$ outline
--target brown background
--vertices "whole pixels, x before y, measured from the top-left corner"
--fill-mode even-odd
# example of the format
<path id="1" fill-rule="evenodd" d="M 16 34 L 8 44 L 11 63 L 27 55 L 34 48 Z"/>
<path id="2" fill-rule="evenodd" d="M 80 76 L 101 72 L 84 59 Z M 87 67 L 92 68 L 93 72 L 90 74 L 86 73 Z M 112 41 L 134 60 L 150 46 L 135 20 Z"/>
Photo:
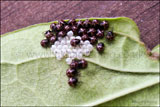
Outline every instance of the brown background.
<path id="1" fill-rule="evenodd" d="M 160 35 L 159 34 L 159 23 L 160 19 L 159 14 L 159 9 L 160 4 L 159 1 L 2 1 L 1 4 L 1 34 L 15 30 L 21 28 L 34 24 L 62 19 L 78 18 L 95 17 L 111 17 L 124 16 L 132 18 L 137 24 L 140 30 L 141 34 L 141 40 L 146 43 L 146 47 L 152 48 L 159 43 L 159 39 Z"/>

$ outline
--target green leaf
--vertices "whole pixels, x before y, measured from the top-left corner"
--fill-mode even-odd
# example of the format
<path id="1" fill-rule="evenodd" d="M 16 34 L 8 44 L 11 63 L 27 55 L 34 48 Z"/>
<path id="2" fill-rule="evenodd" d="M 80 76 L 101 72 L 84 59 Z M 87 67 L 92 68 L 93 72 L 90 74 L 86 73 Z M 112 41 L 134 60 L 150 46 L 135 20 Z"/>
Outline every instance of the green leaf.
<path id="1" fill-rule="evenodd" d="M 54 56 L 49 49 L 45 49 L 40 46 L 40 42 L 43 37 L 42 31 L 43 32 L 49 29 L 49 23 L 39 24 L 35 25 L 2 35 L 1 40 L 1 99 L 1 105 L 6 106 L 16 105 L 17 106 L 31 105 L 33 106 L 46 105 L 59 106 L 80 105 L 80 106 L 84 105 L 91 106 L 103 103 L 139 90 L 153 85 L 159 83 L 158 67 L 159 61 L 150 59 L 147 55 L 145 49 L 144 45 L 139 40 L 139 33 L 138 29 L 136 25 L 133 21 L 128 18 L 121 17 L 119 18 L 102 18 L 98 20 L 108 20 L 110 25 L 116 34 L 116 37 L 112 44 L 105 41 L 106 50 L 104 54 L 100 55 L 94 50 L 91 55 L 92 56 L 86 58 L 89 62 L 88 68 L 80 71 L 79 83 L 76 88 L 72 88 L 68 86 L 67 81 L 68 80 L 65 74 L 65 72 L 68 67 L 64 60 L 60 61 L 56 60 Z M 142 55 L 138 59 L 131 55 L 132 52 L 138 52 Z M 115 52 L 119 55 L 127 55 L 127 58 L 123 57 L 109 56 Z"/>
<path id="2" fill-rule="evenodd" d="M 152 53 L 155 52 L 159 54 L 160 54 L 160 44 L 159 44 L 152 49 Z"/>
<path id="3" fill-rule="evenodd" d="M 116 99 L 108 102 L 103 103 L 97 106 L 117 106 L 115 107 L 120 106 L 159 106 L 159 95 L 160 97 L 159 90 L 159 84 L 152 86 L 148 88 L 146 88 L 144 89 L 130 94 Z M 155 52 L 159 53 L 159 49 L 160 45 L 158 45 L 152 49 L 152 53 Z"/>
<path id="4" fill-rule="evenodd" d="M 67 78 L 64 71 L 68 68 L 64 61 L 58 61 L 53 58 L 41 58 L 43 59 L 34 60 L 27 62 L 15 65 L 6 63 L 1 65 L 2 73 L 1 78 L 2 82 L 1 87 L 2 105 L 20 105 L 18 106 L 27 105 L 38 106 L 40 102 L 45 105 L 52 105 L 56 106 L 61 105 L 65 106 L 74 105 L 85 105 L 90 106 L 99 104 L 103 102 L 109 101 L 116 98 L 130 93 L 146 87 L 150 86 L 159 82 L 159 74 L 142 74 L 124 73 L 108 70 L 90 63 L 88 68 L 84 70 L 81 70 L 80 82 L 76 88 L 72 88 L 68 86 L 67 82 Z"/>
<path id="5" fill-rule="evenodd" d="M 90 55 L 90 57 L 85 58 L 89 61 L 105 68 L 118 71 L 127 72 L 136 72 L 138 73 L 143 72 L 147 73 L 148 72 L 159 72 L 159 61 L 157 60 L 153 60 L 147 55 L 145 46 L 142 44 L 128 37 L 127 37 L 120 35 L 116 35 L 116 36 L 115 40 L 111 43 L 106 42 L 106 40 L 100 40 L 104 42 L 105 44 L 105 50 L 103 54 L 99 54 L 96 50 L 95 48 L 94 52 Z"/>
<path id="6" fill-rule="evenodd" d="M 159 84 L 158 84 L 156 85 L 155 85 L 151 87 L 141 90 L 137 92 L 132 93 L 123 97 L 118 98 L 114 100 L 104 103 L 100 105 L 97 106 L 113 106 L 111 107 L 115 106 L 117 107 L 117 106 L 121 107 L 119 106 L 146 106 L 144 107 L 151 106 L 159 106 Z"/>

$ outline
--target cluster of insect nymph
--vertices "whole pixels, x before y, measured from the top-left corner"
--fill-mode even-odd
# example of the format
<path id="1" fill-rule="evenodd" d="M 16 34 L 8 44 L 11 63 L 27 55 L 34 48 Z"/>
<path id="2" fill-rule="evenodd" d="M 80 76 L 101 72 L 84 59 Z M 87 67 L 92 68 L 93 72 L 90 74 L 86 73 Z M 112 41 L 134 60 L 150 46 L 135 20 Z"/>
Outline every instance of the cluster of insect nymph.
<path id="1" fill-rule="evenodd" d="M 95 44 L 96 46 L 96 48 L 99 54 L 102 54 L 104 52 L 105 46 L 103 42 L 98 42 L 98 40 L 103 38 L 105 37 L 108 41 L 112 41 L 114 38 L 114 34 L 112 31 L 108 31 L 109 25 L 108 21 L 102 21 L 94 19 L 94 20 L 87 19 L 85 20 L 78 20 L 72 19 L 67 21 L 61 20 L 59 21 L 51 24 L 50 26 L 50 30 L 49 30 L 44 33 L 45 39 L 44 39 L 40 42 L 41 46 L 45 48 L 50 47 L 52 52 L 53 52 L 57 59 L 58 60 L 60 60 L 65 57 L 66 59 L 66 63 L 69 64 L 69 69 L 67 69 L 66 74 L 68 77 L 68 84 L 73 87 L 74 87 L 77 85 L 78 81 L 78 69 L 83 69 L 87 67 L 88 66 L 88 62 L 82 57 L 87 56 L 89 56 L 93 49 Z"/>

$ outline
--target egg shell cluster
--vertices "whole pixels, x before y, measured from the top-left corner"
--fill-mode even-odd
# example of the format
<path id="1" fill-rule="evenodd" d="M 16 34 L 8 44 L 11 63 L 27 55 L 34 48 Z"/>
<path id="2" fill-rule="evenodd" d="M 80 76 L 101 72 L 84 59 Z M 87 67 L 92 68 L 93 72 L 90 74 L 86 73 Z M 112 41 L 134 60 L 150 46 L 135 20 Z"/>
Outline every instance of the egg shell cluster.
<path id="1" fill-rule="evenodd" d="M 90 55 L 90 53 L 93 49 L 93 45 L 91 44 L 90 43 L 88 40 L 84 41 L 85 42 L 82 41 L 80 36 L 74 36 L 72 31 L 68 31 L 70 32 L 67 32 L 67 36 L 65 37 L 58 37 L 58 40 L 51 46 L 51 50 L 55 55 L 57 59 L 57 60 L 61 60 L 62 58 L 67 57 L 66 60 L 67 64 L 70 64 L 71 63 L 73 59 L 82 59 L 83 57 L 83 55 L 88 56 Z M 80 44 L 75 47 L 71 46 L 71 45 L 70 41 L 74 39 L 78 39 L 80 40 Z"/>

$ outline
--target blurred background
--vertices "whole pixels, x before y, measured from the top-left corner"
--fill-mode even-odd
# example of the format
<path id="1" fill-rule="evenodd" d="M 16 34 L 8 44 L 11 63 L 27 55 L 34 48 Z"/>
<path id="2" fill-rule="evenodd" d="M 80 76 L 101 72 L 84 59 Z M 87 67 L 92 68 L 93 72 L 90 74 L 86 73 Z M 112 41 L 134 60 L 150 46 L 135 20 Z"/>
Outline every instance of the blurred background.
<path id="1" fill-rule="evenodd" d="M 2 34 L 18 29 L 31 25 L 46 22 L 48 22 L 61 19 L 84 18 L 95 17 L 116 17 L 123 16 L 131 18 L 136 22 L 140 30 L 141 34 L 141 40 L 145 43 L 148 48 L 152 48 L 159 43 L 160 43 L 159 41 L 160 35 L 159 36 L 160 30 L 159 26 L 160 24 L 160 17 L 159 15 L 160 3 L 158 0 L 156 1 L 1 1 L 1 34 Z"/>

